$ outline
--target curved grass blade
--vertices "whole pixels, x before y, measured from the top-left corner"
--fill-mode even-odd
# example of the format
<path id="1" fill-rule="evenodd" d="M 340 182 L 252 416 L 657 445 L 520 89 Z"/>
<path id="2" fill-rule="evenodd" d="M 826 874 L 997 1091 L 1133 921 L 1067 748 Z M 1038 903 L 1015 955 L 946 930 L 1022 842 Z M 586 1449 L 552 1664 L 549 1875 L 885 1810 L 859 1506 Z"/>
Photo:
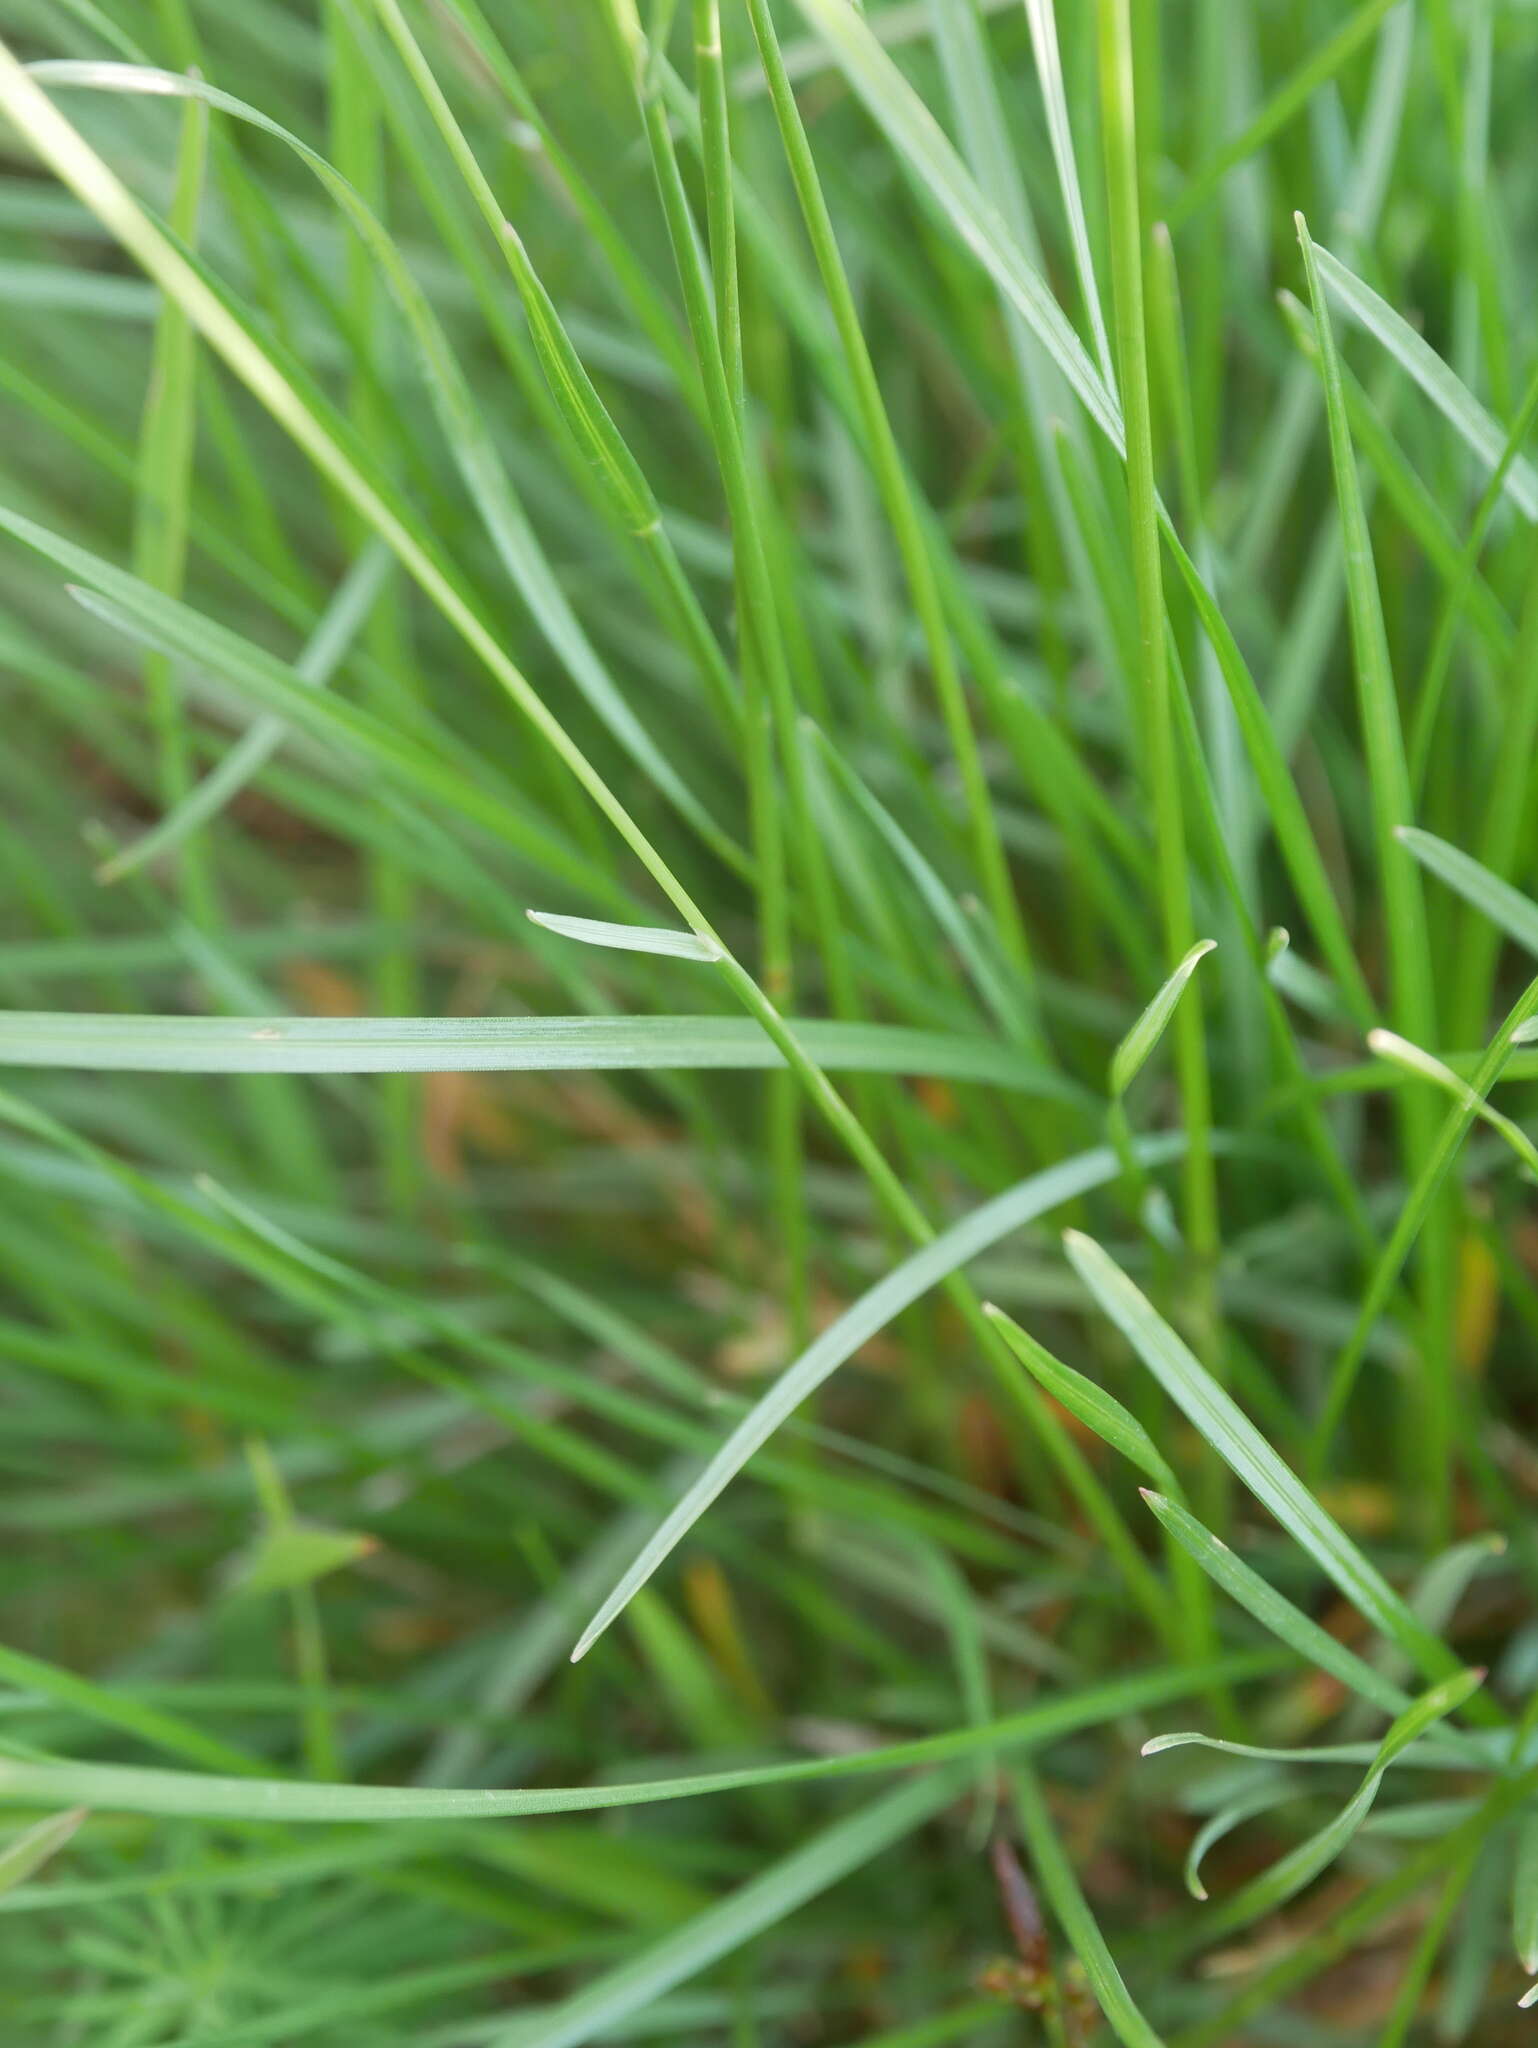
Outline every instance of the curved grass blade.
<path id="1" fill-rule="evenodd" d="M 770 1784 L 816 1783 L 888 1770 L 907 1770 L 959 1762 L 994 1749 L 1037 1747 L 1068 1733 L 1196 1695 L 1215 1685 L 1268 1674 L 1275 1660 L 1250 1652 L 1191 1665 L 1164 1666 L 1049 1699 L 997 1721 L 838 1757 L 784 1760 L 679 1778 L 648 1777 L 569 1787 L 482 1789 L 333 1784 L 104 1764 L 0 1757 L 0 1803 L 23 1805 L 77 1800 L 93 1810 L 216 1820 L 341 1824 L 511 1818 L 603 1810 L 704 1796 Z"/>
<path id="2" fill-rule="evenodd" d="M 1400 1597 L 1296 1476 L 1141 1292 L 1095 1241 L 1072 1229 L 1063 1239 L 1071 1263 L 1091 1294 L 1179 1408 L 1243 1482 L 1373 1626 L 1389 1637 L 1430 1677 L 1442 1678 L 1454 1662 L 1445 1645 L 1427 1631 Z"/>
<path id="3" fill-rule="evenodd" d="M 1416 1700 L 1386 1732 L 1355 1794 L 1331 1821 L 1227 1900 L 1218 1916 L 1225 1931 L 1273 1910 L 1292 1898 L 1340 1855 L 1369 1814 L 1387 1770 L 1434 1724 L 1466 1703 L 1484 1681 L 1483 1670 L 1459 1670 Z M 1144 1755 L 1191 1740 L 1253 1755 L 1244 1745 L 1221 1744 L 1199 1736 L 1170 1736 L 1145 1746 Z"/>
<path id="4" fill-rule="evenodd" d="M 905 1260 L 836 1319 L 771 1387 L 742 1420 L 666 1517 L 600 1608 L 573 1650 L 573 1662 L 582 1657 L 775 1429 L 863 1343 L 936 1284 L 1015 1229 L 1115 1176 L 1121 1165 L 1110 1148 L 1096 1148 L 1036 1174 L 976 1210 Z M 1184 1138 L 1172 1134 L 1143 1141 L 1135 1150 L 1145 1163 L 1178 1157 Z"/>
<path id="5" fill-rule="evenodd" d="M 1368 1034 L 1367 1045 L 1378 1056 L 1410 1074 L 1432 1082 L 1503 1137 L 1530 1174 L 1538 1179 L 1538 1149 L 1514 1121 L 1495 1109 L 1460 1076 L 1433 1055 L 1386 1030 L 1378 1029 Z"/>
<path id="6" fill-rule="evenodd" d="M 1295 1786 L 1268 1782 L 1225 1805 L 1209 1817 L 1193 1838 L 1183 1866 L 1183 1879 L 1189 1896 L 1204 1904 L 1210 1895 L 1200 1876 L 1201 1865 L 1210 1851 L 1244 1822 L 1297 1796 Z"/>

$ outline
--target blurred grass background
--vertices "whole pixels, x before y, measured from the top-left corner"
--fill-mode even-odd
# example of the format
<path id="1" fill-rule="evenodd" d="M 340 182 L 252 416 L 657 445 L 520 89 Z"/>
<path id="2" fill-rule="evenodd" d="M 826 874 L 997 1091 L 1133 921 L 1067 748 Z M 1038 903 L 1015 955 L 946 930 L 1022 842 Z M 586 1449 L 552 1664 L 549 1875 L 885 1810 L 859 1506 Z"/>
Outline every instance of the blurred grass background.
<path id="1" fill-rule="evenodd" d="M 0 2001 L 9 2040 L 116 2048 L 277 2044 L 874 2043 L 1501 2043 L 1538 1954 L 1531 1346 L 1538 1320 L 1531 1144 L 1538 603 L 1531 4 L 982 0 L 514 0 L 0 0 L 0 650 L 9 742 L 0 753 L 1 1522 Z M 1137 1760 L 1155 1731 L 1199 1727 L 1232 1747 Z"/>

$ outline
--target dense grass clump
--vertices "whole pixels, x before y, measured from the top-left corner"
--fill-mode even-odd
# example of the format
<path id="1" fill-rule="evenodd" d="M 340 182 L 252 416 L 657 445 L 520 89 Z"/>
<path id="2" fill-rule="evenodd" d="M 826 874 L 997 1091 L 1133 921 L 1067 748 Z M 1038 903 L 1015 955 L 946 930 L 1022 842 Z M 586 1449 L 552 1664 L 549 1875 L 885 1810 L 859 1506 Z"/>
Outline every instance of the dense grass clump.
<path id="1" fill-rule="evenodd" d="M 1538 1960 L 1538 1608 L 1534 1080 L 1538 1080 L 1538 181 L 1538 10 L 1517 0 L 866 0 L 0 0 L 0 638 L 8 742 L 0 754 L 0 1460 L 0 2041 L 52 2048 L 557 2048 L 632 2038 L 717 2048 L 1515 2043 Z"/>

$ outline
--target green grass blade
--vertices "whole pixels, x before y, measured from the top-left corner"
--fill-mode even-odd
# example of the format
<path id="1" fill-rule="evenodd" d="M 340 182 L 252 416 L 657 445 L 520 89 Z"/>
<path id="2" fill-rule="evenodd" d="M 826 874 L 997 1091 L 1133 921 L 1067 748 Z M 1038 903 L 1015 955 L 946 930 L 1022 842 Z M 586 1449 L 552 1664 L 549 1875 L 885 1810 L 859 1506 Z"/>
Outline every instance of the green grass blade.
<path id="1" fill-rule="evenodd" d="M 990 1303 L 984 1309 L 996 1322 L 1011 1350 L 1054 1399 L 1121 1455 L 1161 1486 L 1174 1485 L 1170 1468 L 1141 1423 L 1117 1399 L 1086 1376 L 1063 1364 L 1012 1318 Z"/>
<path id="2" fill-rule="evenodd" d="M 912 1255 L 844 1312 L 781 1376 L 740 1423 L 671 1510 L 604 1602 L 576 1645 L 573 1657 L 579 1659 L 648 1580 L 745 1464 L 794 1410 L 868 1339 L 940 1281 L 1013 1230 L 1114 1176 L 1120 1164 L 1109 1150 L 1097 1149 L 1049 1168 L 985 1204 Z M 1136 1149 L 1144 1163 L 1180 1155 L 1179 1139 L 1144 1140 Z"/>
<path id="3" fill-rule="evenodd" d="M 1524 1818 L 1520 1825 L 1512 1892 L 1513 1939 L 1518 1961 L 1529 1975 L 1538 1974 L 1538 1813 Z"/>
<path id="4" fill-rule="evenodd" d="M 1064 1235 L 1069 1260 L 1095 1299 L 1174 1402 L 1230 1468 L 1373 1626 L 1401 1648 L 1428 1677 L 1441 1679 L 1453 1661 L 1445 1646 L 1427 1631 L 1392 1588 L 1140 1292 L 1097 1243 L 1075 1230 Z"/>
<path id="5" fill-rule="evenodd" d="M 1208 1530 L 1179 1502 L 1145 1489 L 1143 1497 L 1162 1526 L 1223 1590 L 1289 1648 L 1385 1713 L 1396 1716 L 1408 1706 L 1407 1695 L 1289 1601 Z"/>
<path id="6" fill-rule="evenodd" d="M 556 934 L 590 946 L 713 963 L 724 958 L 724 949 L 718 942 L 695 933 L 658 928 L 628 925 L 533 910 L 526 913 L 532 922 Z"/>
<path id="7" fill-rule="evenodd" d="M 1390 353 L 1453 427 L 1487 470 L 1494 473 L 1505 463 L 1505 492 L 1529 520 L 1538 520 L 1538 469 L 1521 454 L 1507 455 L 1507 435 L 1427 342 L 1383 299 L 1326 249 L 1315 246 L 1313 253 L 1319 275 L 1336 301 Z"/>
<path id="8" fill-rule="evenodd" d="M 1432 1082 L 1498 1133 L 1530 1173 L 1538 1178 L 1538 1149 L 1511 1119 L 1496 1110 L 1444 1062 L 1393 1033 L 1379 1029 L 1368 1035 L 1369 1050 L 1406 1072 Z"/>
<path id="9" fill-rule="evenodd" d="M 1164 2043 L 1134 2003 L 1060 1841 L 1043 1796 L 1033 1775 L 1019 1770 L 1013 1774 L 1016 1810 L 1034 1873 L 1065 1932 L 1108 2023 L 1125 2048 L 1164 2048 Z"/>
<path id="10" fill-rule="evenodd" d="M 1331 1821 L 1224 1902 L 1216 1917 L 1225 1931 L 1246 1924 L 1287 1902 L 1337 1859 L 1368 1816 L 1385 1775 L 1397 1759 L 1439 1721 L 1468 1702 L 1483 1681 L 1485 1672 L 1473 1670 L 1456 1672 L 1417 1699 L 1389 1728 L 1355 1794 Z M 1145 1746 L 1145 1754 L 1190 1738 L 1165 1737 Z"/>
<path id="11" fill-rule="evenodd" d="M 1202 959 L 1217 947 L 1214 939 L 1199 940 L 1190 948 L 1118 1045 L 1112 1056 L 1109 1069 L 1109 1092 L 1114 1099 L 1123 1096 L 1159 1042 L 1183 991 Z"/>
<path id="12" fill-rule="evenodd" d="M 15 1891 L 65 1846 L 87 1817 L 87 1808 L 77 1807 L 48 1817 L 13 1838 L 0 1847 L 0 1895 Z"/>
<path id="13" fill-rule="evenodd" d="M 1273 1668 L 1273 1660 L 1249 1654 L 1187 1668 L 1161 1667 L 1039 1702 L 1020 1713 L 977 1726 L 838 1757 L 782 1760 L 677 1778 L 647 1777 L 562 1787 L 496 1789 L 334 1784 L 87 1763 L 0 1757 L 0 1800 L 14 1804 L 56 1803 L 74 1795 L 92 1810 L 229 1821 L 260 1820 L 297 1824 L 376 1825 L 386 1823 L 508 1819 L 611 1809 L 702 1797 L 770 1784 L 819 1783 L 890 1770 L 902 1771 L 965 1762 L 992 1749 L 1039 1746 L 1066 1734 L 1179 1700 L 1216 1683 L 1252 1677 Z"/>
<path id="14" fill-rule="evenodd" d="M 0 1012 L 0 1065 L 71 1067 L 81 1071 L 359 1073 L 398 1071 L 539 1071 L 768 1070 L 784 1065 L 784 1055 L 752 1019 L 678 1016 L 457 1018 L 258 1018 L 104 1015 L 61 1012 Z M 1089 1106 L 1090 1099 L 1015 1049 L 992 1041 L 889 1026 L 796 1019 L 791 1025 L 812 1056 L 828 1070 L 918 1075 L 1004 1087 Z"/>
<path id="15" fill-rule="evenodd" d="M 1533 956 L 1538 958 L 1538 905 L 1469 855 L 1431 833 L 1415 827 L 1404 827 L 1395 835 L 1420 864 L 1454 890 Z"/>

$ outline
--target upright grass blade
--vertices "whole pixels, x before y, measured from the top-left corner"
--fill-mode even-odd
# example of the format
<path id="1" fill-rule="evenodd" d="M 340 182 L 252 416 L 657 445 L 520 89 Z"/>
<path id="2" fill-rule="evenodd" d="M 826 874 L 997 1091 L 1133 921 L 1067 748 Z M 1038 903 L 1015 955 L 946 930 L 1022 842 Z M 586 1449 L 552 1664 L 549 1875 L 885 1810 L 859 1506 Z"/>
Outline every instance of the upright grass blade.
<path id="1" fill-rule="evenodd" d="M 180 594 L 187 563 L 190 485 L 194 459 L 197 406 L 198 341 L 195 330 L 175 297 L 164 295 L 157 316 L 147 397 L 141 424 L 135 510 L 133 561 L 136 574 L 173 597 Z M 154 651 L 145 656 L 145 683 L 158 744 L 162 801 L 168 809 L 183 801 L 190 778 L 189 747 L 178 679 L 169 656 Z M 209 125 L 207 108 L 191 99 L 184 112 L 169 221 L 171 231 L 189 245 L 197 242 L 206 176 Z M 213 916 L 208 877 L 196 855 L 184 859 L 180 876 L 184 905 L 189 914 L 206 922 Z"/>
<path id="2" fill-rule="evenodd" d="M 1303 110 L 1315 93 L 1343 67 L 1397 5 L 1399 0 L 1363 0 L 1334 33 L 1294 70 L 1244 128 L 1224 144 L 1194 174 L 1171 213 L 1171 226 L 1178 229 L 1207 203 L 1226 174 L 1254 154 Z"/>
<path id="3" fill-rule="evenodd" d="M 1129 0 L 1099 0 L 1099 55 L 1110 213 L 1116 339 L 1126 426 L 1127 483 L 1140 640 L 1140 673 L 1136 702 L 1142 759 L 1154 820 L 1157 893 L 1167 955 L 1184 965 L 1190 959 L 1194 938 L 1184 814 L 1169 683 L 1161 553 L 1155 484 L 1143 271 L 1143 218 L 1138 176 L 1132 25 Z M 1210 1084 L 1200 1001 L 1193 995 L 1176 1019 L 1176 1060 L 1188 1143 L 1183 1176 L 1186 1233 L 1194 1256 L 1202 1267 L 1214 1260 L 1218 1247 L 1217 1195 L 1210 1143 Z"/>
<path id="4" fill-rule="evenodd" d="M 1014 893 L 930 553 L 874 369 L 815 164 L 782 60 L 767 0 L 748 0 L 748 7 L 786 157 L 851 382 L 866 448 L 918 619 L 950 747 L 959 771 L 972 844 L 987 902 L 1007 948 L 1021 966 L 1029 961 L 1025 935 Z"/>
<path id="5" fill-rule="evenodd" d="M 1133 2001 L 1064 1851 L 1036 1778 L 1024 1769 L 1012 1773 L 1016 1809 L 1032 1868 L 1072 1946 L 1108 2023 L 1125 2048 L 1164 2048 L 1164 2044 Z"/>

